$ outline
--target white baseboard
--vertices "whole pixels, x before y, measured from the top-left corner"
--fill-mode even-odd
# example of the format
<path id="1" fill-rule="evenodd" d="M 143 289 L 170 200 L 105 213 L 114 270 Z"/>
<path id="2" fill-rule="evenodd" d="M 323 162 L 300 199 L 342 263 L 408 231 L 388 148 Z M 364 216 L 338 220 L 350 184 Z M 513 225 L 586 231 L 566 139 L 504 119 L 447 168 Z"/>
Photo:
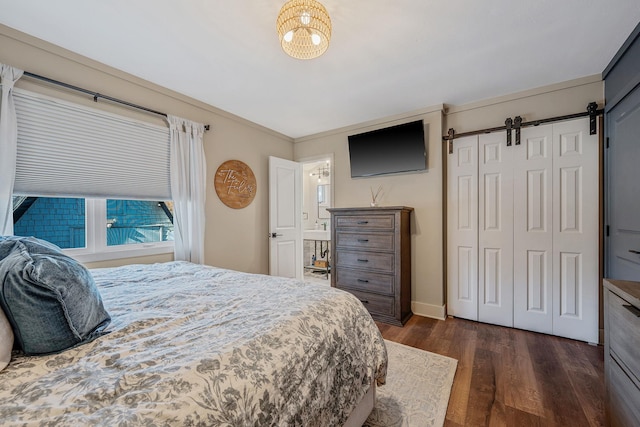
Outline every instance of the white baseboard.
<path id="1" fill-rule="evenodd" d="M 413 313 L 420 316 L 438 319 L 439 320 L 445 320 L 445 311 L 446 305 L 441 305 L 443 306 L 422 303 L 414 301 L 412 301 L 411 305 Z"/>

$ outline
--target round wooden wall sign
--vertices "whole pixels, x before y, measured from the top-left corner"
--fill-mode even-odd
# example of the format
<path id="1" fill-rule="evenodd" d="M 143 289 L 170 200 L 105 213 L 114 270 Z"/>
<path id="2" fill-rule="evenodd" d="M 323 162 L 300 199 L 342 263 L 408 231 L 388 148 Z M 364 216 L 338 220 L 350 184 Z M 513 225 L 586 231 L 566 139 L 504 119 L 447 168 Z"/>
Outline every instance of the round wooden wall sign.
<path id="1" fill-rule="evenodd" d="M 214 180 L 214 184 L 217 195 L 224 204 L 234 209 L 240 209 L 246 207 L 253 201 L 257 189 L 255 176 L 250 167 L 246 164 L 237 160 L 230 160 L 221 164 L 217 169 Z"/>

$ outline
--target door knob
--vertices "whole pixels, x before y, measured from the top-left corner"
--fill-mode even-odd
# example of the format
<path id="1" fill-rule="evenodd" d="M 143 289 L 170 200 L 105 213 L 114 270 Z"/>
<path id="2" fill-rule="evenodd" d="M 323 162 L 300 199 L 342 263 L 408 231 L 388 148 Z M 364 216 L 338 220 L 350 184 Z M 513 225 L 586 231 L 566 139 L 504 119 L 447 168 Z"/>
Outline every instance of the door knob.
<path id="1" fill-rule="evenodd" d="M 282 234 L 280 234 L 273 232 L 275 233 L 271 233 L 270 237 L 273 238 L 275 238 L 279 236 L 282 236 Z"/>

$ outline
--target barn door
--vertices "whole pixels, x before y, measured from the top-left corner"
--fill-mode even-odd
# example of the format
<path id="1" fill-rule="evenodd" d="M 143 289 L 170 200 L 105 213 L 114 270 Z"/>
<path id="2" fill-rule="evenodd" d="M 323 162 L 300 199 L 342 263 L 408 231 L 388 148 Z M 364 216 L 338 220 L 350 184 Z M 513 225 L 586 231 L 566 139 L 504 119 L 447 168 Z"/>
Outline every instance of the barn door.
<path id="1" fill-rule="evenodd" d="M 453 152 L 448 158 L 448 248 L 447 252 L 448 296 L 448 315 L 594 342 L 598 340 L 598 136 L 590 134 L 588 118 L 521 129 L 521 143 L 506 147 L 504 132 L 456 139 Z"/>
<path id="2" fill-rule="evenodd" d="M 514 152 L 514 327 L 597 343 L 598 341 L 598 136 L 589 134 L 589 119 L 579 119 L 550 125 L 522 129 L 522 144 Z"/>
<path id="3" fill-rule="evenodd" d="M 455 141 L 453 153 L 448 155 L 448 199 L 447 203 L 448 221 L 447 272 L 448 282 L 447 313 L 454 316 L 472 320 L 478 320 L 478 269 L 477 265 L 478 257 L 478 139 L 475 135 L 459 139 Z"/>
<path id="4" fill-rule="evenodd" d="M 500 133 L 484 134 L 479 136 L 479 221 L 478 262 L 479 272 L 478 276 L 479 306 L 478 321 L 513 327 L 513 213 L 514 209 L 513 198 L 513 158 L 514 148 L 506 146 L 504 133 Z"/>
<path id="5" fill-rule="evenodd" d="M 553 189 L 553 271 L 552 275 L 553 287 L 553 334 L 594 343 L 598 342 L 599 249 L 598 148 L 598 135 L 590 135 L 589 122 L 587 118 L 554 124 L 553 129 L 554 148 Z"/>
<path id="6" fill-rule="evenodd" d="M 523 128 L 521 145 L 514 147 L 514 214 L 514 326 L 518 328 L 552 334 L 552 253 L 553 245 L 552 210 L 553 148 L 552 125 Z"/>

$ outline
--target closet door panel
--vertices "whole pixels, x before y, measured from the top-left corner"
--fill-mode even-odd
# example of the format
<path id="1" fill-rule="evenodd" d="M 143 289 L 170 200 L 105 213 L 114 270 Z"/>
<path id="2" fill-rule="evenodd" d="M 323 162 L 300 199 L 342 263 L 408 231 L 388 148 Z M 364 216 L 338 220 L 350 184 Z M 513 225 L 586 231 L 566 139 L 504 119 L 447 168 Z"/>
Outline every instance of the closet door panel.
<path id="1" fill-rule="evenodd" d="M 598 229 L 598 135 L 589 135 L 589 125 L 588 118 L 553 124 L 554 153 L 553 236 L 553 302 L 553 334 L 595 343 L 598 343 Z"/>
<path id="2" fill-rule="evenodd" d="M 513 222 L 514 258 L 514 326 L 518 328 L 552 334 L 552 289 L 553 233 L 552 220 L 553 144 L 552 125 L 547 125 L 522 129 L 521 145 L 513 146 L 514 200 Z"/>
<path id="3" fill-rule="evenodd" d="M 448 200 L 447 204 L 448 226 L 447 273 L 448 305 L 447 310 L 449 315 L 478 321 L 478 164 L 478 155 L 477 136 L 456 139 L 454 146 L 453 153 L 448 156 Z"/>
<path id="4" fill-rule="evenodd" d="M 504 133 L 479 135 L 479 201 L 478 292 L 478 321 L 512 327 L 513 323 L 513 184 L 512 151 L 505 143 Z"/>

